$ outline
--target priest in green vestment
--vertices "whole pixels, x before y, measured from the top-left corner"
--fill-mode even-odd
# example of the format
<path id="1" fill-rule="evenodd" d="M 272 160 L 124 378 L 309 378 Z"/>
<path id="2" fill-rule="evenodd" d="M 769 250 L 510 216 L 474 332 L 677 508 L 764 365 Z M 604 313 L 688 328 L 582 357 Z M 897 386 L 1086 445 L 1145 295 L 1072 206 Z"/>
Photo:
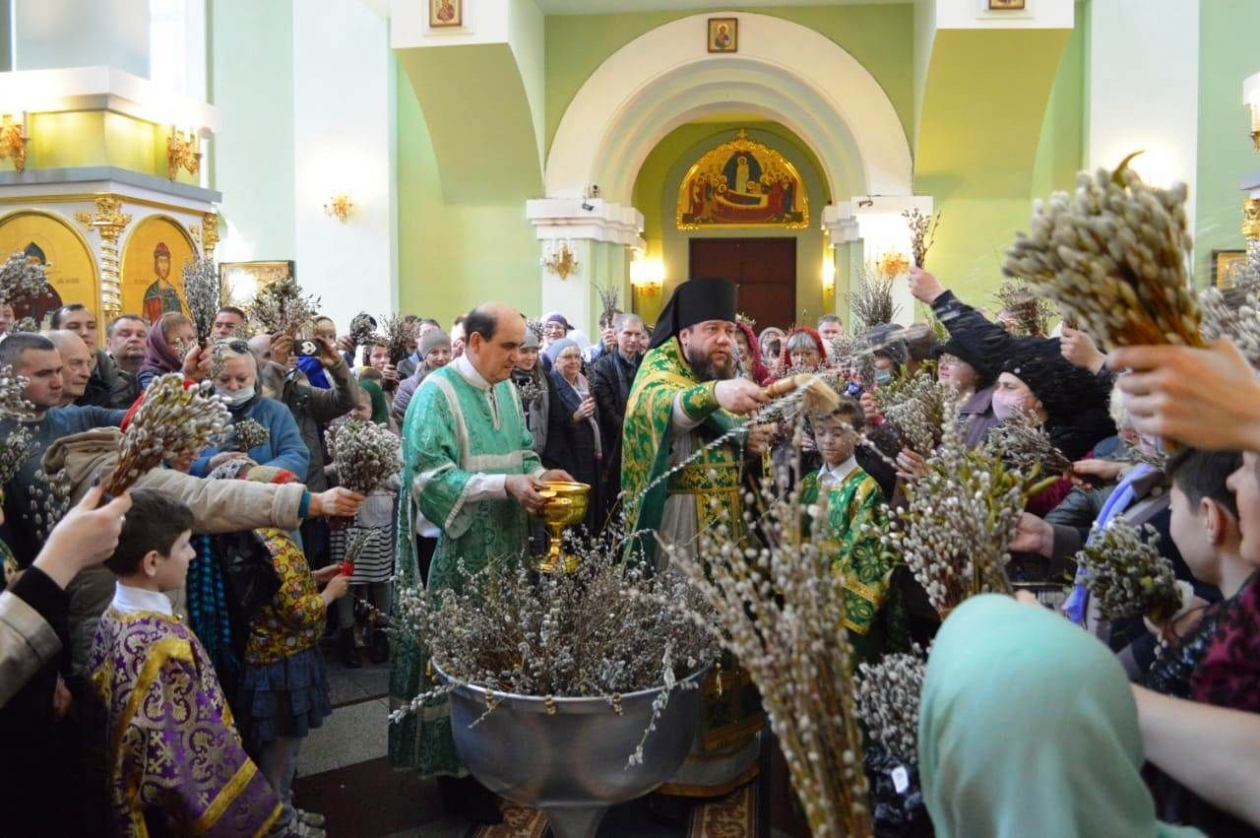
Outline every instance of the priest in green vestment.
<path id="1" fill-rule="evenodd" d="M 661 571 L 668 570 L 663 544 L 677 550 L 694 549 L 700 531 L 723 523 L 737 533 L 742 529 L 741 476 L 746 454 L 765 441 L 750 433 L 747 447 L 738 437 L 708 448 L 768 399 L 757 384 L 736 375 L 735 348 L 736 286 L 725 279 L 694 279 L 680 285 L 662 313 L 630 393 L 623 432 L 623 490 L 628 512 L 628 531 L 648 533 L 640 542 L 647 558 Z M 701 798 L 723 796 L 756 776 L 758 766 L 759 734 L 765 721 L 758 694 L 743 670 L 726 670 L 719 685 L 715 674 L 703 687 L 702 725 L 686 763 L 661 791 L 669 796 Z"/>
<path id="2" fill-rule="evenodd" d="M 525 335 L 526 322 L 518 312 L 502 304 L 485 304 L 470 313 L 464 323 L 467 336 L 465 354 L 426 377 L 408 405 L 403 432 L 404 471 L 400 495 L 397 553 L 398 586 L 421 585 L 415 537 L 417 512 L 440 530 L 427 582 L 428 591 L 459 590 L 463 582 L 456 566 L 461 559 L 468 574 L 478 573 L 492 562 L 517 562 L 528 554 L 528 511 L 539 509 L 545 502 L 539 492 L 546 480 L 573 480 L 561 470 L 546 471 L 535 453 L 517 392 L 509 380 Z M 465 819 L 491 823 L 499 815 L 488 792 L 470 780 L 453 782 L 467 774 L 456 752 L 451 732 L 448 702 L 441 699 L 389 727 L 389 753 L 392 764 L 439 777 L 448 803 Z M 433 686 L 427 673 L 428 655 L 422 646 L 399 635 L 392 645 L 391 706 L 397 708 Z"/>

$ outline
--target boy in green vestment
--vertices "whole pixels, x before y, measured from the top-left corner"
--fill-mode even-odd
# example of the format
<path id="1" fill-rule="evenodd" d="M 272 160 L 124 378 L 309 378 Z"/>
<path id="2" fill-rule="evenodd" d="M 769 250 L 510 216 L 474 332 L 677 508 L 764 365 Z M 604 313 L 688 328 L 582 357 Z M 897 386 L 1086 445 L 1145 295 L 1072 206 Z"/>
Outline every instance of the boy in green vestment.
<path id="1" fill-rule="evenodd" d="M 832 554 L 835 572 L 843 575 L 845 603 L 845 625 L 860 659 L 871 661 L 879 656 L 884 641 L 877 616 L 886 599 L 895 562 L 895 556 L 882 545 L 881 537 L 888 529 L 887 507 L 879 484 L 857 464 L 854 454 L 860 428 L 865 424 L 864 412 L 858 403 L 845 397 L 836 410 L 812 421 L 813 436 L 824 465 L 801 480 L 800 500 L 803 507 L 808 508 L 817 504 L 825 515 L 816 528 L 808 521 L 804 525 L 813 532 L 814 538 L 824 540 L 827 553 Z"/>
<path id="2" fill-rule="evenodd" d="M 403 432 L 404 471 L 400 495 L 397 552 L 398 587 L 421 585 L 415 539 L 417 511 L 441 530 L 427 581 L 428 591 L 460 590 L 463 582 L 456 565 L 461 559 L 468 574 L 475 574 L 494 562 L 516 562 L 528 554 L 527 512 L 540 509 L 546 500 L 538 493 L 546 480 L 573 480 L 562 470 L 546 471 L 535 453 L 517 392 L 509 380 L 525 335 L 525 321 L 517 311 L 498 303 L 477 307 L 464 321 L 467 337 L 465 354 L 425 378 L 408 405 Z M 492 795 L 473 781 L 454 782 L 467 774 L 455 750 L 446 699 L 430 703 L 389 728 L 389 754 L 392 764 L 439 777 L 448 806 L 465 819 L 480 823 L 495 823 L 500 817 Z M 427 651 L 413 639 L 400 634 L 391 648 L 391 706 L 397 709 L 431 688 Z"/>

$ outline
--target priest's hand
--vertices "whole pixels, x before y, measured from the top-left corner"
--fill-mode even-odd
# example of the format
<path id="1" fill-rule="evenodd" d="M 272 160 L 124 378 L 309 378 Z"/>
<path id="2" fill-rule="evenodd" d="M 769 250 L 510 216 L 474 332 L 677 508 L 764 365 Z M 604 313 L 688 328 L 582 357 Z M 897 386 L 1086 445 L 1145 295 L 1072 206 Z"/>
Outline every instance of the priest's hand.
<path id="1" fill-rule="evenodd" d="M 539 492 L 545 488 L 545 483 L 528 475 L 508 475 L 505 482 L 505 489 L 509 497 L 513 499 L 518 503 L 528 512 L 537 512 L 546 504 L 546 500 Z M 544 477 L 555 472 L 546 472 Z"/>
<path id="2" fill-rule="evenodd" d="M 364 495 L 352 491 L 343 487 L 335 487 L 324 492 L 311 495 L 308 508 L 308 517 L 334 516 L 341 517 L 351 517 L 357 514 L 365 499 Z"/>
<path id="3" fill-rule="evenodd" d="M 947 290 L 939 280 L 932 274 L 917 266 L 910 269 L 908 278 L 910 290 L 915 299 L 930 305 Z"/>
<path id="4" fill-rule="evenodd" d="M 544 482 L 578 482 L 568 472 L 562 469 L 551 469 L 543 473 L 539 479 Z"/>
<path id="5" fill-rule="evenodd" d="M 760 386 L 744 378 L 736 378 L 717 382 L 715 386 L 715 396 L 721 408 L 731 413 L 742 415 L 750 413 L 770 400 Z"/>

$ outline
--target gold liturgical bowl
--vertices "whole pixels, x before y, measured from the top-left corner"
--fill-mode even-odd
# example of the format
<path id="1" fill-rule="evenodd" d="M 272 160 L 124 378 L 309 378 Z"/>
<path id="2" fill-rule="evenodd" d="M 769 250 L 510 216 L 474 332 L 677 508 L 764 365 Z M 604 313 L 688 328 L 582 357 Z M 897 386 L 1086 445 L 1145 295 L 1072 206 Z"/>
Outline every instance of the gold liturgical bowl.
<path id="1" fill-rule="evenodd" d="M 548 500 L 540 510 L 532 514 L 543 522 L 549 534 L 549 545 L 547 553 L 534 568 L 541 573 L 555 574 L 559 572 L 574 573 L 580 565 L 576 556 L 562 552 L 563 534 L 566 528 L 583 523 L 588 509 L 590 486 L 584 483 L 556 481 L 548 481 L 539 494 Z"/>

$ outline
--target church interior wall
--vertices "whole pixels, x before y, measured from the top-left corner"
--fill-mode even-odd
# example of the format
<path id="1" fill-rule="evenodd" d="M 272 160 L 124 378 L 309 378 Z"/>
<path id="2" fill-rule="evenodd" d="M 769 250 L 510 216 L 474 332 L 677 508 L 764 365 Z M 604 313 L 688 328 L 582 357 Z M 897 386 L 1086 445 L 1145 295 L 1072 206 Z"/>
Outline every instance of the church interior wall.
<path id="1" fill-rule="evenodd" d="M 1209 283 L 1211 251 L 1215 249 L 1243 250 L 1240 181 L 1260 168 L 1249 138 L 1250 121 L 1247 109 L 1241 106 L 1241 80 L 1260 69 L 1254 43 L 1256 33 L 1260 31 L 1260 4 L 1250 0 L 1208 0 L 1201 3 L 1197 137 L 1198 141 L 1197 168 L 1198 195 L 1195 252 L 1195 273 L 1199 283 Z"/>

